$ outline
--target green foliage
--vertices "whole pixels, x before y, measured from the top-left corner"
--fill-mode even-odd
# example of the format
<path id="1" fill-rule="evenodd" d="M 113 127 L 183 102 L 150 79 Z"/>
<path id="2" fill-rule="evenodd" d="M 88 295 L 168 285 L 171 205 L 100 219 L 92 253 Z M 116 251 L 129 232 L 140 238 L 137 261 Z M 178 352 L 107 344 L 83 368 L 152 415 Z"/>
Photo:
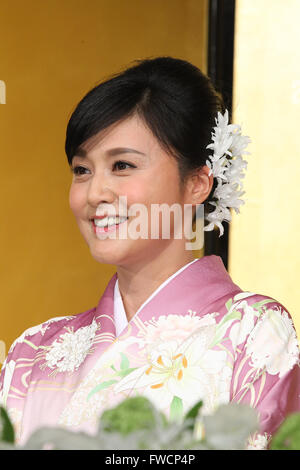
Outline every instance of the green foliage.
<path id="1" fill-rule="evenodd" d="M 15 439 L 14 430 L 13 426 L 6 411 L 3 407 L 0 407 L 0 442 L 14 443 Z"/>
<path id="2" fill-rule="evenodd" d="M 104 411 L 101 417 L 102 428 L 107 432 L 120 432 L 121 434 L 126 435 L 134 431 L 144 429 L 152 429 L 155 423 L 155 415 L 153 405 L 145 398 L 141 396 L 126 399 L 117 406 L 115 408 Z"/>
<path id="3" fill-rule="evenodd" d="M 293 413 L 287 417 L 280 427 L 276 434 L 272 438 L 270 449 L 273 450 L 300 450 L 300 413 Z"/>
<path id="4" fill-rule="evenodd" d="M 184 420 L 189 422 L 189 428 L 192 429 L 194 425 L 196 419 L 199 413 L 201 406 L 202 408 L 203 403 L 202 401 L 198 401 L 187 413 Z"/>
<path id="5" fill-rule="evenodd" d="M 245 449 L 248 437 L 258 429 L 258 417 L 256 411 L 249 406 L 232 402 L 218 407 L 214 414 L 205 416 L 201 414 L 202 401 L 197 402 L 182 419 L 182 400 L 178 397 L 174 397 L 170 410 L 170 420 L 157 410 L 147 398 L 140 396 L 124 399 L 119 405 L 102 413 L 97 434 L 92 436 L 83 432 L 74 432 L 60 428 L 40 428 L 33 433 L 22 447 L 14 444 L 15 440 L 13 427 L 5 409 L 0 407 L 0 449 L 11 450 L 36 450 L 48 448 L 59 450 L 123 450 L 138 450 L 142 449 L 161 450 L 215 450 L 222 449 L 241 450 Z M 287 418 L 273 437 L 270 449 L 275 450 L 300 450 L 300 413 L 294 413 Z M 123 365 L 126 371 L 127 365 L 125 360 Z"/>

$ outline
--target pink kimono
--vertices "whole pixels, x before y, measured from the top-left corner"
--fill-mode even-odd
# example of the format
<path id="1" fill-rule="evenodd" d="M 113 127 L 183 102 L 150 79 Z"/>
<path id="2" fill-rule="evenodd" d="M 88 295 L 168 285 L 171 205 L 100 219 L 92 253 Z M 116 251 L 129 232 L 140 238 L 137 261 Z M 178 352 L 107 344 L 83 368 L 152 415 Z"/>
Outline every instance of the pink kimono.
<path id="1" fill-rule="evenodd" d="M 33 431 L 42 426 L 61 426 L 73 430 L 81 430 L 92 434 L 96 432 L 99 417 L 104 409 L 112 407 L 128 396 L 143 394 L 167 415 L 175 411 L 183 414 L 201 398 L 204 403 L 202 413 L 211 413 L 221 404 L 232 401 L 250 404 L 260 413 L 260 431 L 248 448 L 266 448 L 270 437 L 289 413 L 300 410 L 300 375 L 298 342 L 290 315 L 281 304 L 272 298 L 243 291 L 232 281 L 218 256 L 207 256 L 195 261 L 177 274 L 153 296 L 136 314 L 117 338 L 115 333 L 114 312 L 114 289 L 118 274 L 113 276 L 97 306 L 81 314 L 51 319 L 38 326 L 26 330 L 12 345 L 2 369 L 0 380 L 1 402 L 7 409 L 15 427 L 19 444 L 24 443 Z"/>

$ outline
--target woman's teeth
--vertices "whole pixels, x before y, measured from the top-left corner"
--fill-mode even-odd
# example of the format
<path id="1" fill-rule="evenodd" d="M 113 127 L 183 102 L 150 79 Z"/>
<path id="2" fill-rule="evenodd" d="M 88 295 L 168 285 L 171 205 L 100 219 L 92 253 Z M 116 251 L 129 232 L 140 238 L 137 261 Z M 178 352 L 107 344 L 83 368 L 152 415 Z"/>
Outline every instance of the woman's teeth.
<path id="1" fill-rule="evenodd" d="M 102 228 L 107 226 L 116 225 L 125 222 L 127 219 L 127 217 L 104 217 L 106 218 L 98 219 L 94 219 L 94 224 L 99 227 L 103 227 Z"/>

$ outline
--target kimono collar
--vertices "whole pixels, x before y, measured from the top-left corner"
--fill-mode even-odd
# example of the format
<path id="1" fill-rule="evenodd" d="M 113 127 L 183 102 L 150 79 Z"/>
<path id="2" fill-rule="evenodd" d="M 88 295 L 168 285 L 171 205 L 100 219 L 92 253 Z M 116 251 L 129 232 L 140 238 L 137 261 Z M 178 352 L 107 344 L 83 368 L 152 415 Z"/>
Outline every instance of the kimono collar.
<path id="1" fill-rule="evenodd" d="M 114 316 L 116 331 L 117 336 L 128 324 L 128 320 L 127 319 L 121 294 L 120 293 L 118 283 L 118 278 L 115 283 L 114 290 Z M 197 261 L 197 258 L 183 266 L 165 280 L 160 285 L 146 300 L 138 309 L 136 313 L 137 315 L 144 306 L 147 303 L 155 296 L 156 296 L 159 290 L 163 289 L 168 282 L 169 282 L 182 271 L 188 267 L 191 264 Z"/>
<path id="2" fill-rule="evenodd" d="M 145 318 L 169 314 L 186 314 L 188 310 L 203 312 L 212 304 L 226 296 L 235 295 L 242 291 L 239 287 L 233 283 L 225 268 L 221 258 L 214 255 L 205 256 L 192 263 L 185 269 L 168 282 L 166 286 L 159 290 L 138 312 L 133 318 L 137 316 Z M 114 289 L 117 278 L 117 273 L 115 273 L 109 282 L 100 300 L 96 309 L 96 315 L 104 316 L 114 324 Z"/>

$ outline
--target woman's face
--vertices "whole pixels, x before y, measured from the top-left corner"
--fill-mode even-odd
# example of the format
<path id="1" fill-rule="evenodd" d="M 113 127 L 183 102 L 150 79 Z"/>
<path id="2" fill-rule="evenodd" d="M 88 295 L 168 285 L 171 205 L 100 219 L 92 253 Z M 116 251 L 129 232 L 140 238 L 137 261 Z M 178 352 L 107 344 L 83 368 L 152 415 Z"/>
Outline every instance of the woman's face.
<path id="1" fill-rule="evenodd" d="M 186 203 L 184 189 L 180 182 L 177 161 L 163 150 L 151 132 L 138 117 L 134 116 L 110 127 L 82 144 L 80 154 L 85 153 L 85 156 L 75 155 L 72 161 L 73 177 L 69 197 L 70 206 L 74 214 L 81 232 L 90 249 L 92 256 L 99 262 L 124 266 L 137 262 L 145 262 L 146 258 L 151 259 L 165 248 L 167 244 L 175 242 L 171 239 L 151 239 L 150 225 L 151 221 L 151 205 L 165 203 L 171 206 L 176 203 L 182 206 Z M 128 234 L 128 227 L 130 223 L 138 214 L 129 216 L 128 221 L 111 230 L 117 231 L 114 239 L 95 232 L 96 228 L 93 219 L 95 215 L 113 213 L 120 215 L 124 214 L 124 210 L 130 211 L 130 207 L 135 203 L 143 204 L 147 210 L 146 221 L 149 227 L 149 237 L 134 239 Z M 122 206 L 122 214 L 119 214 L 119 196 L 126 196 L 127 207 Z"/>

